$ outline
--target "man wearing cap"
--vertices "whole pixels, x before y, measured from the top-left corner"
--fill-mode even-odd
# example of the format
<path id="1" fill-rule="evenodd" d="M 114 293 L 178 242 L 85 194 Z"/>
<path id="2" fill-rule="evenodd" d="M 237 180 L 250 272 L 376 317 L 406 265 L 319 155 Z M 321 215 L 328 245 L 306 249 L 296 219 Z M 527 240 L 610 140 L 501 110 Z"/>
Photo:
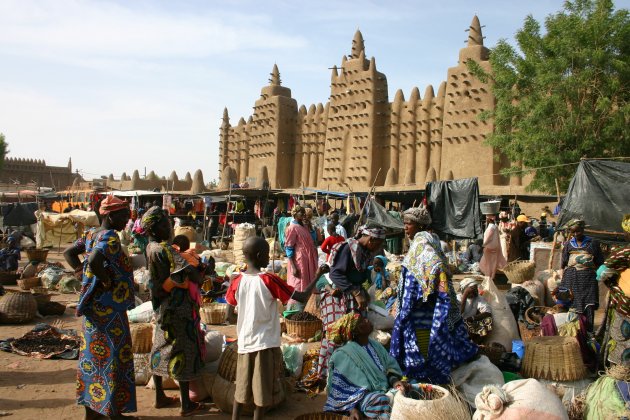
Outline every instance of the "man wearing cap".
<path id="1" fill-rule="evenodd" d="M 509 262 L 517 260 L 529 260 L 529 246 L 530 238 L 526 235 L 525 231 L 529 223 L 529 218 L 522 214 L 517 217 L 516 227 L 512 230 L 509 250 L 508 255 L 508 260 Z"/>

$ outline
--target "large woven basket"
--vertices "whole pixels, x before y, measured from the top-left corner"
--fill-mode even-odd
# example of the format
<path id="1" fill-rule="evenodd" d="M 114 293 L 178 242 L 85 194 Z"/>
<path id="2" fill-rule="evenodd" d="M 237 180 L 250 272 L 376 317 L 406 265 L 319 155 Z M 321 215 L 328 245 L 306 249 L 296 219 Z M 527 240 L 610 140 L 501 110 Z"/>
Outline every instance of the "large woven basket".
<path id="1" fill-rule="evenodd" d="M 312 314 L 316 316 L 321 319 L 321 315 L 318 302 L 319 298 L 319 294 L 312 294 L 306 304 L 304 311 Z M 318 413 L 313 413 L 316 414 Z"/>
<path id="2" fill-rule="evenodd" d="M 504 274 L 506 275 L 510 283 L 515 284 L 520 284 L 526 281 L 534 278 L 536 263 L 531 261 L 513 261 L 505 266 L 503 269 Z"/>
<path id="3" fill-rule="evenodd" d="M 46 261 L 49 250 L 47 249 L 29 249 L 27 250 L 26 251 L 27 257 L 29 261 L 41 262 L 45 262 Z"/>
<path id="4" fill-rule="evenodd" d="M 470 419 L 470 415 L 468 405 L 446 388 L 435 385 L 425 384 L 414 384 L 411 391 L 407 391 L 406 396 L 399 392 L 395 395 L 390 420 L 397 420 L 422 419 L 435 420 L 447 419 L 457 420 Z M 415 398 L 410 395 L 412 392 L 416 394 Z"/>
<path id="5" fill-rule="evenodd" d="M 220 357 L 219 364 L 217 371 L 217 375 L 230 382 L 234 382 L 236 378 L 237 361 L 238 355 L 238 351 L 237 342 L 233 342 L 233 343 L 227 346 Z"/>
<path id="6" fill-rule="evenodd" d="M 50 315 L 55 315 L 60 316 L 64 314 L 66 309 L 66 305 L 58 302 L 46 302 L 42 303 L 38 303 L 38 311 L 41 315 L 45 316 Z"/>
<path id="7" fill-rule="evenodd" d="M 293 419 L 295 420 L 342 420 L 349 419 L 349 417 L 334 413 L 322 412 L 316 412 L 312 413 L 301 414 Z"/>
<path id="8" fill-rule="evenodd" d="M 153 334 L 153 325 L 150 323 L 130 323 L 130 329 L 132 344 L 132 351 L 135 355 L 137 353 L 139 354 L 150 353 L 152 348 Z"/>
<path id="9" fill-rule="evenodd" d="M 212 303 L 204 304 L 200 309 L 200 315 L 201 319 L 204 324 L 217 325 L 225 323 L 227 316 L 227 304 L 223 303 L 218 303 L 214 302 Z"/>
<path id="10" fill-rule="evenodd" d="M 25 323 L 31 321 L 35 316 L 37 312 L 37 302 L 30 292 L 11 292 L 0 298 L 0 323 L 6 323 L 10 324 L 15 323 Z"/>
<path id="11" fill-rule="evenodd" d="M 522 374 L 526 377 L 556 381 L 574 381 L 582 379 L 587 375 L 587 371 L 585 367 L 582 359 L 578 342 L 574 337 L 545 336 L 532 338 L 526 344 L 522 367 Z"/>
<path id="12" fill-rule="evenodd" d="M 17 285 L 23 290 L 29 290 L 34 287 L 38 287 L 42 286 L 41 279 L 37 277 L 31 277 L 33 278 L 19 279 L 17 281 Z"/>
<path id="13" fill-rule="evenodd" d="M 296 321 L 289 319 L 285 318 L 285 323 L 287 330 L 287 334 L 307 340 L 315 336 L 317 332 L 322 330 L 322 325 L 323 325 L 321 320 L 307 321 Z"/>
<path id="14" fill-rule="evenodd" d="M 5 285 L 16 285 L 17 281 L 20 277 L 21 276 L 14 271 L 9 271 L 11 272 L 0 272 L 0 284 Z"/>
<path id="15" fill-rule="evenodd" d="M 519 330 L 521 338 L 524 342 L 531 340 L 532 338 L 541 336 L 541 325 L 542 319 L 551 308 L 542 306 L 535 306 L 527 309 L 524 314 L 525 322 L 518 321 Z"/>

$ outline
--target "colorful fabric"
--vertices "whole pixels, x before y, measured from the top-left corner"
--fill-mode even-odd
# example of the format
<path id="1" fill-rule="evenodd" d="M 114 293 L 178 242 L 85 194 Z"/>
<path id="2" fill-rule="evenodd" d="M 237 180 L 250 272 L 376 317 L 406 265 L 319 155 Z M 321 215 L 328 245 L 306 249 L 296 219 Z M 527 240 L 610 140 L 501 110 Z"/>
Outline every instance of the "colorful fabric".
<path id="1" fill-rule="evenodd" d="M 599 305 L 599 290 L 594 267 L 599 267 L 604 261 L 602 253 L 598 243 L 585 235 L 580 246 L 574 238 L 565 244 L 563 251 L 561 264 L 564 269 L 562 280 L 560 286 L 567 288 L 573 293 L 573 300 L 572 307 L 579 313 L 584 313 L 589 306 L 593 310 L 597 309 Z"/>
<path id="2" fill-rule="evenodd" d="M 321 249 L 325 254 L 330 255 L 332 248 L 332 247 L 338 243 L 344 242 L 344 238 L 343 237 L 339 235 L 334 235 L 336 236 L 329 236 L 325 238 L 321 245 Z"/>
<path id="3" fill-rule="evenodd" d="M 99 210 L 100 215 L 104 215 L 129 207 L 128 203 L 118 198 L 113 195 L 108 195 L 101 203 Z"/>
<path id="4" fill-rule="evenodd" d="M 192 300 L 187 289 L 173 288 L 170 292 L 166 292 L 162 286 L 176 268 L 175 258 L 176 252 L 171 246 L 165 243 L 150 242 L 147 248 L 147 261 L 151 277 L 150 286 L 153 305 L 157 319 L 151 354 L 151 369 L 154 374 L 160 376 L 168 376 L 181 381 L 189 381 L 197 378 L 203 365 L 200 346 L 204 345 L 200 330 L 199 308 L 196 302 Z M 189 270 L 190 281 L 198 282 L 198 272 Z"/>
<path id="5" fill-rule="evenodd" d="M 353 338 L 353 331 L 360 319 L 360 314 L 356 313 L 348 313 L 340 318 L 330 327 L 328 331 L 328 335 L 329 339 L 333 341 L 337 345 L 341 345 L 347 342 Z"/>
<path id="6" fill-rule="evenodd" d="M 431 225 L 432 221 L 430 214 L 427 208 L 423 206 L 419 207 L 414 207 L 410 208 L 403 212 L 403 217 L 409 220 L 419 226 L 423 227 L 427 227 Z"/>
<path id="7" fill-rule="evenodd" d="M 81 339 L 77 377 L 77 404 L 88 407 L 104 416 L 111 416 L 137 411 L 135 389 L 133 355 L 131 345 L 131 338 L 126 311 L 134 307 L 133 286 L 133 271 L 128 258 L 122 250 L 118 235 L 114 230 L 91 230 L 74 245 L 89 256 L 93 252 L 101 253 L 105 259 L 105 268 L 112 283 L 106 284 L 98 279 L 91 271 L 86 256 L 84 263 L 82 286 L 77 312 L 78 317 L 83 315 Z"/>
<path id="8" fill-rule="evenodd" d="M 285 246 L 288 248 L 293 248 L 293 262 L 300 272 L 299 278 L 294 271 L 293 264 L 289 264 L 287 270 L 287 283 L 296 290 L 301 291 L 305 290 L 309 283 L 313 280 L 318 267 L 318 257 L 317 250 L 307 228 L 297 223 L 292 223 L 286 228 Z"/>
<path id="9" fill-rule="evenodd" d="M 630 214 L 625 214 L 621 224 L 622 228 L 625 232 L 630 233 Z"/>
<path id="10" fill-rule="evenodd" d="M 574 228 L 572 227 L 582 228 L 582 229 L 586 227 L 585 221 L 580 219 L 572 219 L 567 223 L 566 227 L 569 229 Z"/>
<path id="11" fill-rule="evenodd" d="M 606 260 L 605 259 L 604 265 L 609 268 L 620 272 L 629 268 L 630 268 L 630 244 L 625 246 L 617 246 L 612 248 L 611 252 Z"/>
<path id="12" fill-rule="evenodd" d="M 163 219 L 167 217 L 164 212 L 162 208 L 158 206 L 150 207 L 142 217 L 141 222 L 141 227 L 147 232 L 151 232 L 153 227 L 157 224 Z"/>
<path id="13" fill-rule="evenodd" d="M 356 270 L 360 272 L 364 272 L 372 261 L 370 251 L 360 245 L 359 241 L 354 238 L 350 238 L 345 242 L 339 243 L 332 247 L 328 261 L 330 265 L 335 264 L 337 256 L 342 248 L 347 245 L 350 251 Z"/>
<path id="14" fill-rule="evenodd" d="M 429 232 L 419 232 L 414 238 L 408 254 L 403 262 L 403 269 L 398 288 L 398 310 L 391 339 L 390 354 L 396 359 L 406 375 L 411 378 L 437 384 L 448 383 L 451 369 L 468 360 L 477 353 L 477 347 L 470 339 L 460 313 L 450 277 L 440 250 L 439 243 Z M 418 343 L 417 330 L 430 330 L 430 338 L 426 356 L 422 354 Z"/>
<path id="15" fill-rule="evenodd" d="M 364 225 L 359 228 L 359 233 L 360 235 L 364 235 L 377 239 L 385 239 L 386 235 L 385 230 L 382 228 L 378 227 L 374 227 L 370 228 L 365 225 Z"/>

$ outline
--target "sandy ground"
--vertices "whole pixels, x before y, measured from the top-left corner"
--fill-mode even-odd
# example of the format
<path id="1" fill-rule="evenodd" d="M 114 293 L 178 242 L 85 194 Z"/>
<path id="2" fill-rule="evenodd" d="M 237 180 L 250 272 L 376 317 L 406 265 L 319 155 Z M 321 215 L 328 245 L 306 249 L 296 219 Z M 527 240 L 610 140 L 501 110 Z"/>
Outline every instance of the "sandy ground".
<path id="1" fill-rule="evenodd" d="M 83 415 L 83 408 L 75 405 L 75 396 L 76 360 L 41 360 L 4 352 L 0 352 L 0 416 L 7 415 L 12 419 L 80 419 Z M 300 414 L 320 411 L 325 402 L 325 394 L 310 398 L 304 393 L 290 391 L 287 400 L 279 407 L 268 413 L 266 418 L 275 419 L 292 419 Z M 37 322 L 51 323 L 57 320 L 63 320 L 65 328 L 80 329 L 80 319 L 75 317 L 72 309 L 68 309 L 62 317 L 51 316 L 35 319 L 31 323 L 20 325 L 0 325 L 0 339 L 19 337 L 31 330 Z M 179 418 L 179 407 L 156 409 L 152 407 L 154 392 L 142 386 L 136 386 L 137 395 L 138 415 L 143 419 L 172 419 Z M 215 408 L 210 409 L 192 418 L 230 419 L 230 415 L 221 412 Z M 60 294 L 53 297 L 53 301 L 71 303 L 78 301 L 78 295 L 70 294 Z M 235 337 L 235 326 L 220 326 L 215 328 L 229 337 Z M 60 261 L 62 256 L 53 249 L 49 255 L 49 261 Z M 167 391 L 167 395 L 180 395 L 177 390 Z M 15 285 L 6 287 L 18 289 Z"/>

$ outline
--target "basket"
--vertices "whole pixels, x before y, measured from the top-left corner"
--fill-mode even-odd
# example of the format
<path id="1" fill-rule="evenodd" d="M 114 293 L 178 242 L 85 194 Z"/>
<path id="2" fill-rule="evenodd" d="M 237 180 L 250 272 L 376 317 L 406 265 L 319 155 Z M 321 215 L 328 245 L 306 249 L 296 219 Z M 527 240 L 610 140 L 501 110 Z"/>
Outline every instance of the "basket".
<path id="1" fill-rule="evenodd" d="M 316 316 L 321 319 L 321 315 L 318 302 L 319 298 L 319 294 L 311 294 L 311 295 L 305 306 L 304 311 L 312 314 Z"/>
<path id="2" fill-rule="evenodd" d="M 21 276 L 14 271 L 9 271 L 11 272 L 0 272 L 0 284 L 3 285 L 16 285 L 17 281 L 20 277 Z"/>
<path id="3" fill-rule="evenodd" d="M 287 330 L 287 334 L 307 340 L 315 336 L 317 332 L 322 330 L 322 325 L 323 325 L 321 320 L 307 321 L 296 321 L 289 319 L 285 318 L 285 323 Z"/>
<path id="4" fill-rule="evenodd" d="M 499 213 L 501 201 L 497 200 L 491 200 L 493 201 L 481 202 L 480 205 L 480 209 L 482 214 L 486 215 L 490 215 L 497 214 Z"/>
<path id="5" fill-rule="evenodd" d="M 41 262 L 45 262 L 46 261 L 49 250 L 47 249 L 29 249 L 27 250 L 26 251 L 27 257 L 29 261 Z"/>
<path id="6" fill-rule="evenodd" d="M 37 287 L 41 286 L 41 279 L 37 277 L 31 277 L 33 278 L 19 279 L 17 281 L 17 285 L 23 290 L 29 290 L 34 287 Z"/>
<path id="7" fill-rule="evenodd" d="M 236 378 L 236 374 L 238 354 L 237 342 L 233 342 L 233 343 L 227 346 L 220 357 L 219 364 L 217 371 L 217 375 L 221 377 L 229 382 L 234 382 Z"/>
<path id="8" fill-rule="evenodd" d="M 496 366 L 500 365 L 501 358 L 504 352 L 506 354 L 506 349 L 503 345 L 499 343 L 494 342 L 488 345 L 479 345 L 479 352 L 484 355 Z"/>
<path id="9" fill-rule="evenodd" d="M 152 349 L 153 339 L 153 325 L 149 323 L 131 323 L 130 328 L 132 347 L 132 352 L 135 354 L 141 354 L 150 353 Z"/>
<path id="10" fill-rule="evenodd" d="M 210 303 L 208 304 L 204 304 L 200 309 L 200 316 L 203 323 L 206 324 L 215 325 L 224 324 L 227 318 L 227 304 L 223 303 Z"/>
<path id="11" fill-rule="evenodd" d="M 32 294 L 36 301 L 38 306 L 38 308 L 43 304 L 50 302 L 52 297 L 52 294 L 46 293 L 32 293 Z"/>
<path id="12" fill-rule="evenodd" d="M 577 340 L 573 337 L 547 336 L 533 338 L 526 344 L 525 353 L 522 366 L 522 374 L 526 377 L 556 381 L 574 381 L 582 379 L 586 377 L 587 371 L 584 365 Z"/>
<path id="13" fill-rule="evenodd" d="M 505 266 L 502 271 L 507 277 L 510 283 L 515 284 L 520 284 L 526 281 L 534 278 L 536 263 L 531 261 L 513 261 Z"/>
<path id="14" fill-rule="evenodd" d="M 548 311 L 553 308 L 540 306 L 534 306 L 527 309 L 524 314 L 525 322 L 518 322 L 521 338 L 524 342 L 530 340 L 535 337 L 541 336 L 541 325 L 542 319 Z"/>
<path id="15" fill-rule="evenodd" d="M 60 316 L 64 314 L 67 306 L 58 302 L 45 302 L 43 303 L 38 303 L 38 311 L 42 316 L 53 315 Z"/>
<path id="16" fill-rule="evenodd" d="M 342 420 L 349 419 L 349 417 L 334 413 L 326 412 L 317 412 L 313 413 L 308 413 L 300 415 L 294 418 L 294 420 Z"/>
<path id="17" fill-rule="evenodd" d="M 413 384 L 411 390 L 404 395 L 399 392 L 395 394 L 390 420 L 397 420 L 422 419 L 442 419 L 446 418 L 454 420 L 470 419 L 470 415 L 468 405 L 446 388 L 440 386 L 427 384 Z M 411 393 L 415 394 L 413 397 Z"/>
<path id="18" fill-rule="evenodd" d="M 16 323 L 25 323 L 31 321 L 35 316 L 37 312 L 37 302 L 30 292 L 9 292 L 0 299 L 0 323 L 7 323 L 11 324 Z"/>

